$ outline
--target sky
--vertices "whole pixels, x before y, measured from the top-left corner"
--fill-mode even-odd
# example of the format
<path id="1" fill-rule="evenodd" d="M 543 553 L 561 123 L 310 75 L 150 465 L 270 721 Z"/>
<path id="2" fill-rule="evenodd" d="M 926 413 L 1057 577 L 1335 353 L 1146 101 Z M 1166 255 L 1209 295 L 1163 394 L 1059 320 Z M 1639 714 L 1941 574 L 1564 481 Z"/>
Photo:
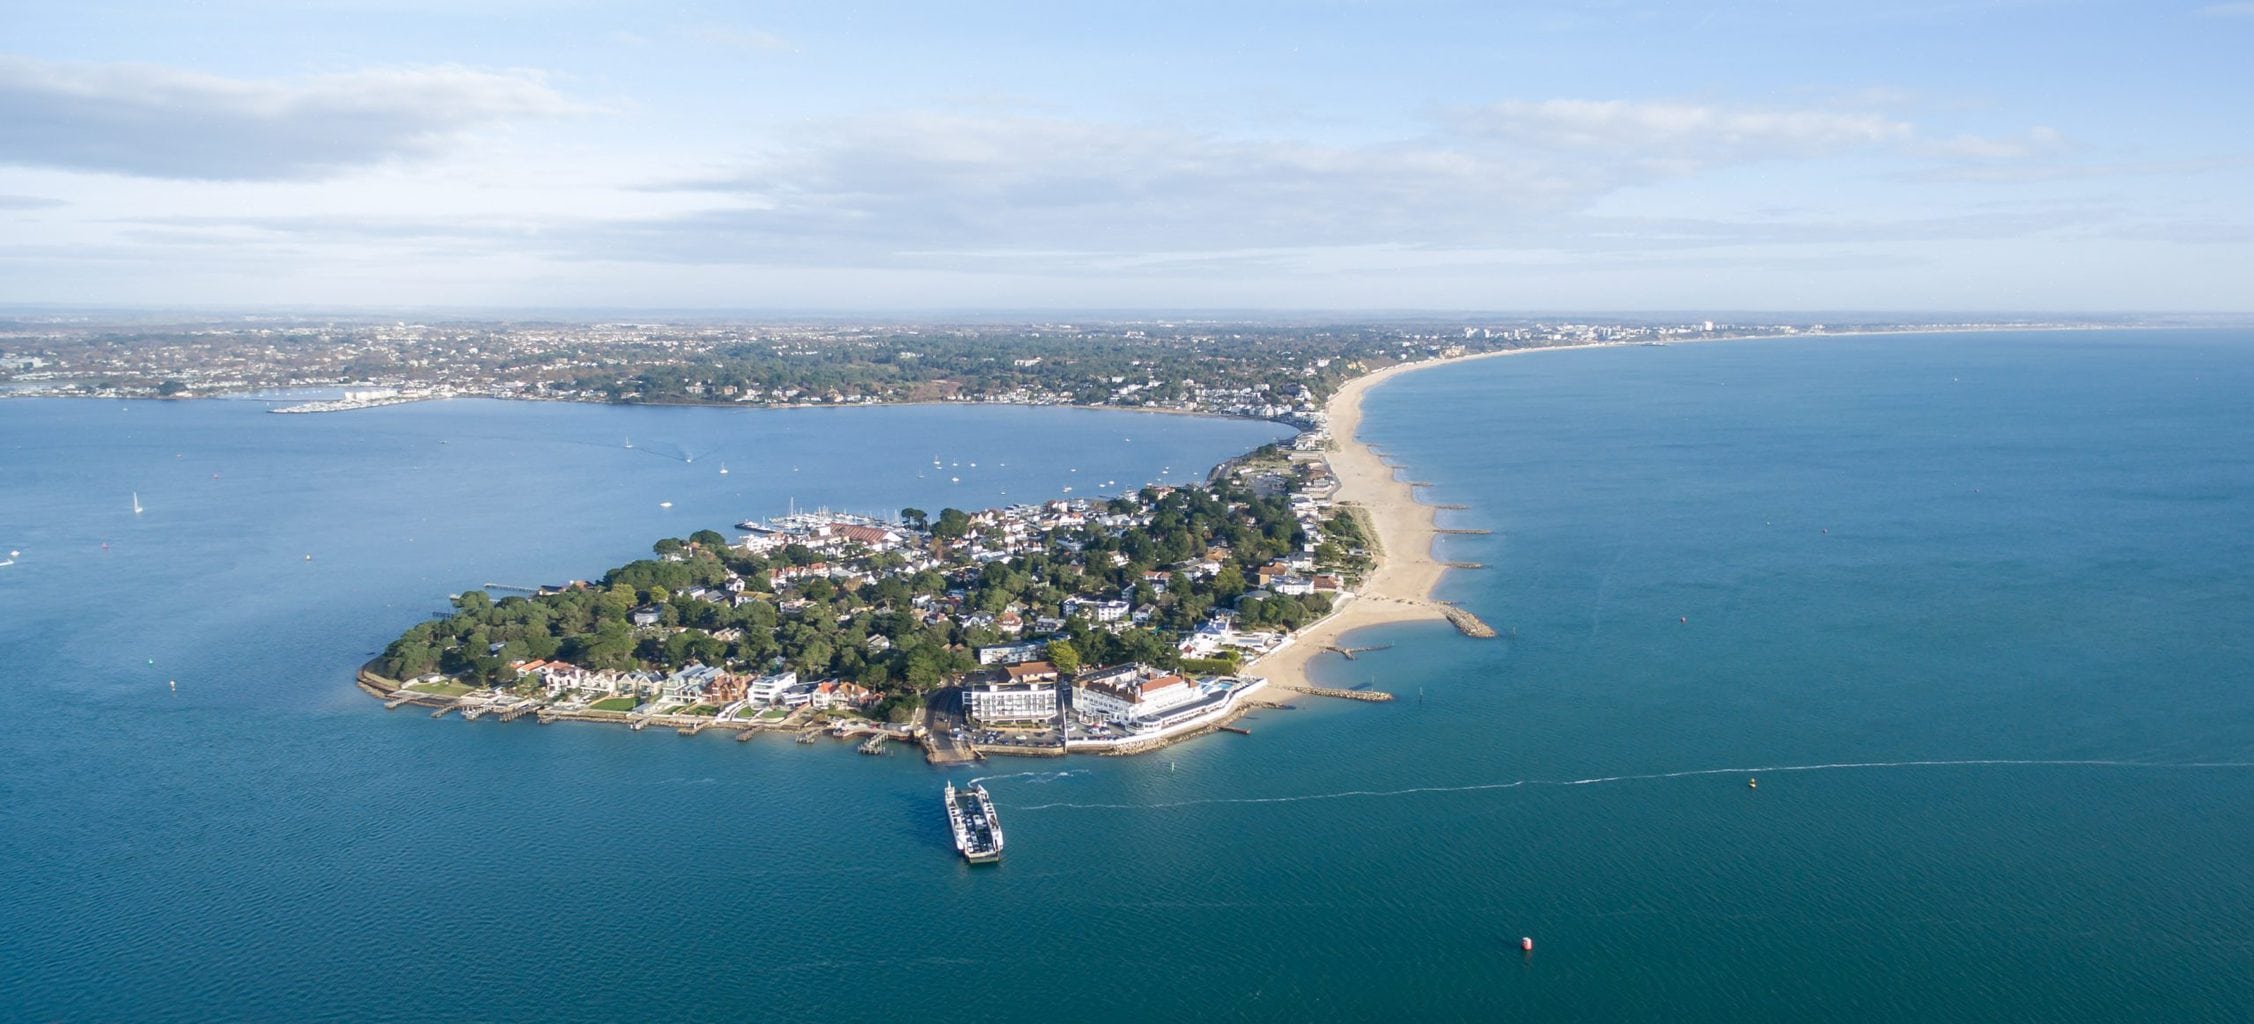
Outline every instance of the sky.
<path id="1" fill-rule="evenodd" d="M 2013 0 L 1904 2 L 1301 2 L 646 4 L 572 0 L 206 0 L 200 3 L 0 0 L 0 304 L 283 309 L 574 308 L 845 312 L 1029 309 L 2249 312 L 2254 300 L 2254 2 Z"/>

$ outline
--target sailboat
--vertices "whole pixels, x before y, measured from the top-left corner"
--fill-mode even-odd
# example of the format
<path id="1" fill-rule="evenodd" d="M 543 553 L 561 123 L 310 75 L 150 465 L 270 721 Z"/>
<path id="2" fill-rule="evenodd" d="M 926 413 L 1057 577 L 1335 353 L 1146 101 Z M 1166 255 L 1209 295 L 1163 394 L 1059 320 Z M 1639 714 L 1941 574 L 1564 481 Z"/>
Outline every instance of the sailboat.
<path id="1" fill-rule="evenodd" d="M 631 449 L 634 447 L 629 434 L 625 438 L 624 448 Z"/>
<path id="2" fill-rule="evenodd" d="M 144 508 L 138 500 L 137 491 L 132 494 L 132 513 L 137 516 L 143 514 Z"/>
<path id="3" fill-rule="evenodd" d="M 728 475 L 729 471 L 723 462 L 719 471 L 720 475 Z"/>

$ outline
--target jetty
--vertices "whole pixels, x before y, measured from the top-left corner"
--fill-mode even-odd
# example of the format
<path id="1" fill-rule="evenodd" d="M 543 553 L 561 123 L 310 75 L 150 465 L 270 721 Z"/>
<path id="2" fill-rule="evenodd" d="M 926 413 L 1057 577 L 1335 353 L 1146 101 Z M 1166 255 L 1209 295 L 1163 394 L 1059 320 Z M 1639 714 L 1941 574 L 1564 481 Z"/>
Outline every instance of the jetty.
<path id="1" fill-rule="evenodd" d="M 1337 645 L 1325 645 L 1323 649 L 1339 654 L 1348 660 L 1355 660 L 1358 654 L 1375 652 L 1389 649 L 1394 645 L 1388 644 L 1359 647 L 1345 647 Z"/>
<path id="2" fill-rule="evenodd" d="M 716 716 L 706 716 L 692 724 L 677 728 L 677 734 L 684 736 L 695 736 L 715 722 Z"/>
<path id="3" fill-rule="evenodd" d="M 888 739 L 885 735 L 878 734 L 872 736 L 858 748 L 859 752 L 864 755 L 882 755 L 887 753 Z"/>
<path id="4" fill-rule="evenodd" d="M 740 743 L 749 741 L 758 734 L 759 730 L 752 728 L 741 729 L 735 739 Z"/>
<path id="5" fill-rule="evenodd" d="M 523 701 L 500 712 L 499 719 L 503 723 L 510 722 L 541 709 L 541 705 L 532 701 Z"/>
<path id="6" fill-rule="evenodd" d="M 1491 638 L 1497 635 L 1495 630 L 1472 613 L 1454 604 L 1442 603 L 1441 607 L 1444 615 L 1463 635 L 1476 638 Z"/>
<path id="7" fill-rule="evenodd" d="M 438 708 L 432 712 L 430 717 L 434 719 L 443 718 L 449 713 L 455 710 L 459 705 L 456 703 L 449 703 Z"/>
<path id="8" fill-rule="evenodd" d="M 1368 702 L 1390 702 L 1396 698 L 1389 692 L 1373 690 L 1356 690 L 1283 684 L 1270 684 L 1282 689 L 1310 695 Z"/>
<path id="9" fill-rule="evenodd" d="M 1241 726 L 1223 724 L 1217 727 L 1219 731 L 1228 732 L 1246 736 L 1252 735 L 1250 730 Z"/>

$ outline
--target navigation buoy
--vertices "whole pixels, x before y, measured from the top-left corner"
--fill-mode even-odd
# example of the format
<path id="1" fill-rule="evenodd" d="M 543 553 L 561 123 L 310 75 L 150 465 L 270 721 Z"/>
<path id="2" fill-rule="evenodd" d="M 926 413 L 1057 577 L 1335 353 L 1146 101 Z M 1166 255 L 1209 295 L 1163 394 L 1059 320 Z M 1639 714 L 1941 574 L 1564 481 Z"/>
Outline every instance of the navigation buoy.
<path id="1" fill-rule="evenodd" d="M 1523 952 L 1531 953 L 1534 948 L 1534 941 L 1529 937 L 1522 937 L 1520 945 Z"/>
<path id="2" fill-rule="evenodd" d="M 1687 616 L 1679 617 L 1679 622 L 1687 625 Z"/>

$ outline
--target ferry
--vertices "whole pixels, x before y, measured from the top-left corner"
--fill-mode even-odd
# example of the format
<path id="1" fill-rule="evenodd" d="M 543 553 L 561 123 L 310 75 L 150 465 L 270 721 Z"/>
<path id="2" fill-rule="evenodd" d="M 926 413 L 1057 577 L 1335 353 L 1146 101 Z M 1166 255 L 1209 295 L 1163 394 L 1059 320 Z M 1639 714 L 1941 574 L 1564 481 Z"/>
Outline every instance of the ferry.
<path id="1" fill-rule="evenodd" d="M 959 790 L 950 782 L 945 791 L 947 811 L 956 846 L 965 860 L 973 864 L 998 862 L 1001 857 L 1004 839 L 991 799 L 982 785 L 974 782 L 967 789 Z"/>

